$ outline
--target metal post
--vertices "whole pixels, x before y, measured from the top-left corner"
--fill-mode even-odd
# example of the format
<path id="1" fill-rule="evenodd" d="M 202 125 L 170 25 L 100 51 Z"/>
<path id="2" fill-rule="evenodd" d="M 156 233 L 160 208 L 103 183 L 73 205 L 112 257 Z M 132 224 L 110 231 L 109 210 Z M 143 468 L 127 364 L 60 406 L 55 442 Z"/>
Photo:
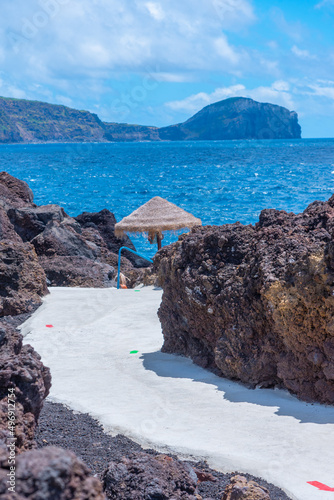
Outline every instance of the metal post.
<path id="1" fill-rule="evenodd" d="M 118 254 L 118 272 L 117 285 L 117 289 L 119 289 L 120 285 L 120 275 L 121 257 L 121 253 L 124 249 L 140 257 L 141 257 L 150 262 L 153 263 L 153 260 L 150 259 L 127 247 L 124 246 L 120 248 Z M 161 242 L 160 243 L 161 245 Z"/>

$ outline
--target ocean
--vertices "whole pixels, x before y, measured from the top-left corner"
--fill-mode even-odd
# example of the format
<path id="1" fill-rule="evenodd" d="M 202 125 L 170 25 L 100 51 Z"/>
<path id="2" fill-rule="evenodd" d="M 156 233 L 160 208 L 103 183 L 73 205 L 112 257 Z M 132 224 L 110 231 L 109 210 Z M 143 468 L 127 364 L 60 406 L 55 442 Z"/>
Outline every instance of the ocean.
<path id="1" fill-rule="evenodd" d="M 261 209 L 272 208 L 301 213 L 314 200 L 327 200 L 334 192 L 334 139 L 300 140 L 226 141 L 142 143 L 56 144 L 21 145 L 0 145 L 0 169 L 28 182 L 34 193 L 36 205 L 53 203 L 61 205 L 69 215 L 74 216 L 84 211 L 94 212 L 107 208 L 114 213 L 118 221 L 155 196 L 161 196 L 183 208 L 202 220 L 203 225 L 218 225 L 239 221 L 246 224 L 257 222 Z M 139 252 L 147 256 L 153 256 L 157 247 L 151 246 L 144 236 L 133 235 L 132 239 Z M 177 240 L 176 234 L 165 235 L 164 244 Z"/>

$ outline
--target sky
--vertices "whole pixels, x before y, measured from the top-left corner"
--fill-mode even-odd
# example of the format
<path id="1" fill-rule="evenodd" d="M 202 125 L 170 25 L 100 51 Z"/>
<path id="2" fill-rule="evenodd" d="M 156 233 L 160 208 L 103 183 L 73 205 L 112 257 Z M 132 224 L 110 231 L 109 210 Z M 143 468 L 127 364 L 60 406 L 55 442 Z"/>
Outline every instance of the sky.
<path id="1" fill-rule="evenodd" d="M 334 137 L 334 0 L 273 1 L 261 0 L 14 0 L 10 2 L 2 0 L 0 24 L 0 96 L 38 100 L 88 110 L 97 114 L 103 121 L 165 126 L 182 122 L 207 105 L 232 96 L 250 97 L 258 101 L 278 104 L 298 112 L 303 138 Z"/>

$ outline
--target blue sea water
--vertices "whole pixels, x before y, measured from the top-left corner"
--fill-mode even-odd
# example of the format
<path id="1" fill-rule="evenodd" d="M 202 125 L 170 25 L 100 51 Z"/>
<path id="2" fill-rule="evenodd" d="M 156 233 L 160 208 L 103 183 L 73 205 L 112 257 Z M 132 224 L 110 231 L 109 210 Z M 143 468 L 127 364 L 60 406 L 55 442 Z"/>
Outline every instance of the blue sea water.
<path id="1" fill-rule="evenodd" d="M 0 169 L 28 182 L 34 192 L 36 204 L 56 203 L 63 206 L 69 215 L 74 216 L 84 211 L 95 212 L 107 207 L 120 220 L 154 196 L 160 196 L 178 205 L 201 219 L 204 225 L 231 223 L 237 221 L 244 223 L 256 223 L 262 208 L 274 208 L 297 212 L 303 211 L 307 205 L 315 200 L 327 200 L 334 192 L 334 139 L 314 140 L 230 141 L 143 143 L 6 145 L 0 145 Z M 151 257 L 155 250 L 144 237 L 134 236 L 133 240 L 137 249 Z M 166 235 L 164 243 L 175 241 L 177 235 Z"/>

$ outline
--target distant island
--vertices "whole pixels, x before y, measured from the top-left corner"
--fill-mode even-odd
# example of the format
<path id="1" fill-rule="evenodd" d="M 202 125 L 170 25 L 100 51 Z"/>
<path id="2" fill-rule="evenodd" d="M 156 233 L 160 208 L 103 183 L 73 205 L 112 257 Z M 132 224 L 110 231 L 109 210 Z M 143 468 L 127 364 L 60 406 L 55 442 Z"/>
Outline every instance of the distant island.
<path id="1" fill-rule="evenodd" d="M 267 103 L 260 103 L 251 99 L 242 97 L 230 98 L 207 106 L 183 123 L 161 128 L 150 126 L 134 125 L 123 123 L 110 123 L 102 122 L 96 114 L 85 111 L 76 110 L 62 105 L 57 105 L 36 101 L 0 97 L 0 143 L 93 142 L 173 141 L 206 140 L 276 139 L 301 139 L 301 128 L 298 122 L 298 117 L 297 113 L 280 106 Z"/>

